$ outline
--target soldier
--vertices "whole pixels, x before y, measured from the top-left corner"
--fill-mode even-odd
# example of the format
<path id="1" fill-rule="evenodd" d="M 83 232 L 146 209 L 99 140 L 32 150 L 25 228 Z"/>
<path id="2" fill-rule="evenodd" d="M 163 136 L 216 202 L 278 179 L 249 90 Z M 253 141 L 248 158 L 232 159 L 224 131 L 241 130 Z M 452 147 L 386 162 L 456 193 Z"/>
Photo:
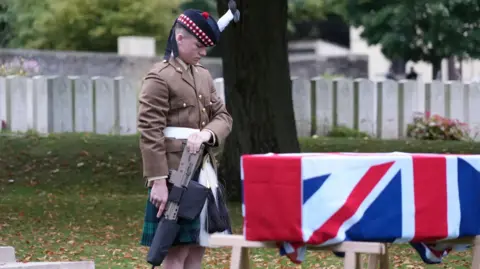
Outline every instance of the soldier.
<path id="1" fill-rule="evenodd" d="M 183 149 L 182 142 L 186 140 L 186 145 L 191 153 L 196 153 L 203 142 L 213 148 L 223 143 L 232 129 L 232 119 L 222 101 L 217 95 L 210 72 L 198 62 L 205 55 L 207 47 L 213 46 L 218 42 L 221 32 L 233 18 L 231 10 L 217 22 L 208 13 L 195 10 L 186 10 L 177 18 L 172 29 L 163 61 L 154 65 L 144 78 L 139 99 L 138 127 L 140 134 L 140 145 L 143 161 L 143 172 L 148 189 L 148 196 L 141 245 L 150 246 L 159 220 L 165 208 L 168 196 L 167 181 L 169 169 L 178 169 Z M 175 242 L 163 263 L 165 269 L 200 268 L 205 248 L 199 243 L 201 224 L 199 219 L 191 222 L 179 220 L 181 228 Z"/>

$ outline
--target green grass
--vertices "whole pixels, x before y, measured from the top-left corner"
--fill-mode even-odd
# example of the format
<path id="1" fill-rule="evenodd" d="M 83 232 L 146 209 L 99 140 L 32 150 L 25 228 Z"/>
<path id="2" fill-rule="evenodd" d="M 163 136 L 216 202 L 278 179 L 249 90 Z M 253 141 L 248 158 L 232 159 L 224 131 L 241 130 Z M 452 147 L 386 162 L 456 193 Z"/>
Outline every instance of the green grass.
<path id="1" fill-rule="evenodd" d="M 137 137 L 113 137 L 67 135 L 45 138 L 32 137 L 22 138 L 0 137 L 0 245 L 10 245 L 15 247 L 18 260 L 25 261 L 95 260 L 96 268 L 150 268 L 145 261 L 147 248 L 139 246 L 146 193 L 140 173 L 141 168 Z M 251 254 L 253 268 L 342 268 L 342 260 L 327 252 L 308 251 L 306 261 L 300 266 L 296 266 L 285 257 L 279 257 L 277 249 L 254 249 Z M 397 268 L 470 268 L 471 252 L 451 253 L 442 265 L 426 266 L 418 257 L 412 248 L 407 245 L 393 245 L 390 254 L 390 263 Z M 335 139 L 302 140 L 303 151 L 344 151 L 369 150 L 363 140 Z M 207 250 L 204 268 L 228 268 L 230 252 L 228 248 Z M 474 151 L 480 147 L 476 144 L 440 143 L 422 143 L 412 142 L 424 146 L 437 149 Z M 241 209 L 239 203 L 230 203 L 235 233 L 241 233 L 242 229 Z M 400 150 L 422 151 L 411 147 L 412 143 L 394 142 Z M 378 148 L 386 143 L 370 143 Z"/>

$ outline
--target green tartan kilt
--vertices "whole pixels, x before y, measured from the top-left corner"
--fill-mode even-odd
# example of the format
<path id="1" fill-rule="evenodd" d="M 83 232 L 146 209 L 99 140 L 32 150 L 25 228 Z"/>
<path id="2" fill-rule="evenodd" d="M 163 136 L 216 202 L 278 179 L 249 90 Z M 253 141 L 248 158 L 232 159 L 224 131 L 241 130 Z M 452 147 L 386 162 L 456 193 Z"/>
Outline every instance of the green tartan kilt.
<path id="1" fill-rule="evenodd" d="M 144 246 L 150 246 L 154 237 L 158 224 L 160 219 L 156 216 L 158 212 L 158 208 L 153 204 L 149 200 L 151 189 L 152 188 L 148 188 L 148 196 L 145 210 L 143 230 L 140 244 Z M 198 218 L 192 221 L 183 219 L 179 219 L 180 229 L 178 234 L 172 246 L 191 244 L 199 244 L 200 219 Z"/>

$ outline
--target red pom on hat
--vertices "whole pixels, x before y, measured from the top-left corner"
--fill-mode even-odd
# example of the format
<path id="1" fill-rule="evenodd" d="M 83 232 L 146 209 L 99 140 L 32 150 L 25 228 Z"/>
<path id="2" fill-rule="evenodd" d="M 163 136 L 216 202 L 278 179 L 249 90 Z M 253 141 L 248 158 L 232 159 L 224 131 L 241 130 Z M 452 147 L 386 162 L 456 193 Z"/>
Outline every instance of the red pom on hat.
<path id="1" fill-rule="evenodd" d="M 207 12 L 203 12 L 202 15 L 205 19 L 208 19 L 209 15 L 209 13 Z"/>

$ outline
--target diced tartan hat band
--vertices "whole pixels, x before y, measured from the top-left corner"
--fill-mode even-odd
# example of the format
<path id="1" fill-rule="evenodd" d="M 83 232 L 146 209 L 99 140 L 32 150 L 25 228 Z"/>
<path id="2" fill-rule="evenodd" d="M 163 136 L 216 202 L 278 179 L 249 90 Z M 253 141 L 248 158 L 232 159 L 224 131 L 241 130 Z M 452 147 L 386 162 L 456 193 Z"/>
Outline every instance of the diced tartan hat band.
<path id="1" fill-rule="evenodd" d="M 178 16 L 173 25 L 170 34 L 165 52 L 164 59 L 168 59 L 173 54 L 174 58 L 178 56 L 178 50 L 174 30 L 175 25 L 179 24 L 198 39 L 205 47 L 211 47 L 216 45 L 220 38 L 221 33 L 235 16 L 230 9 L 217 21 L 208 13 L 193 9 L 188 9 Z"/>

